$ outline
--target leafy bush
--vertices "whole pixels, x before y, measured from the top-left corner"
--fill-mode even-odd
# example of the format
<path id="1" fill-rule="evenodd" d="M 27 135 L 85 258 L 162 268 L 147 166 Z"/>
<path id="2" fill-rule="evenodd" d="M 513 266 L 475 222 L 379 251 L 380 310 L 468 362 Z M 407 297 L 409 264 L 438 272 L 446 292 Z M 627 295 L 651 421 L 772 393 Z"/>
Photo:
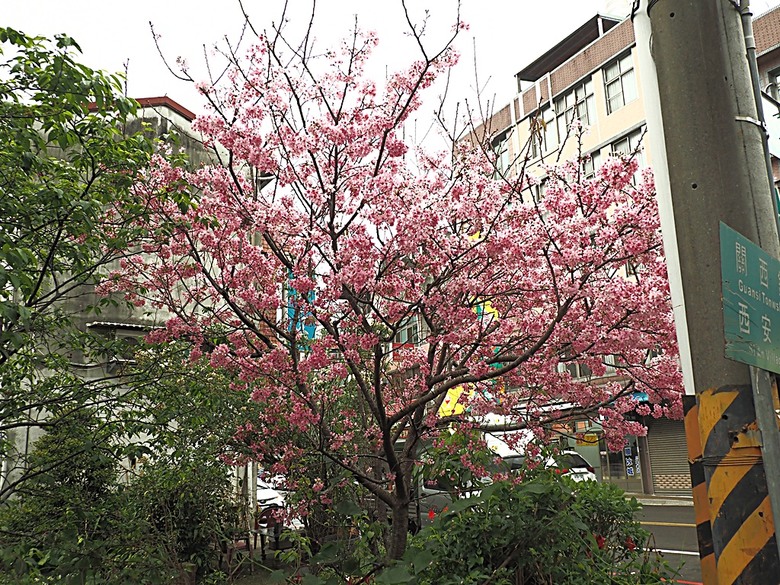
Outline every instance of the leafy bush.
<path id="1" fill-rule="evenodd" d="M 143 375 L 125 379 L 121 405 L 115 400 L 99 410 L 85 408 L 47 418 L 41 425 L 47 432 L 32 444 L 25 481 L 20 483 L 14 497 L 0 503 L 0 583 L 43 582 L 48 578 L 67 583 L 97 583 L 170 584 L 183 573 L 185 562 L 197 565 L 199 583 L 207 577 L 218 583 L 219 541 L 233 537 L 229 530 L 238 524 L 238 510 L 231 498 L 232 488 L 224 458 L 246 456 L 245 447 L 235 430 L 258 416 L 245 394 L 231 387 L 229 377 L 215 373 L 206 360 L 178 369 L 173 365 L 181 363 L 182 347 L 172 344 L 163 346 L 138 346 L 134 371 Z M 126 469 L 127 462 L 135 460 L 139 463 L 132 471 Z"/>
<path id="2" fill-rule="evenodd" d="M 31 464 L 37 473 L 12 500 L 6 503 L 0 512 L 0 583 L 48 582 L 80 583 L 123 582 L 145 583 L 162 582 L 173 575 L 167 559 L 159 553 L 165 549 L 151 532 L 146 516 L 137 512 L 137 507 L 117 485 L 117 468 L 111 454 L 111 445 L 100 419 L 86 412 L 58 421 L 36 442 L 31 455 Z"/>
<path id="3" fill-rule="evenodd" d="M 382 585 L 548 585 L 650 585 L 672 580 L 676 573 L 660 557 L 646 547 L 649 535 L 633 517 L 640 507 L 634 498 L 627 499 L 622 491 L 612 484 L 592 482 L 575 483 L 550 471 L 538 468 L 529 471 L 523 482 L 502 481 L 486 486 L 478 496 L 456 500 L 427 527 L 412 538 L 403 559 L 383 569 L 378 556 L 373 564 L 350 555 L 342 543 L 331 543 L 313 557 L 305 574 L 287 577 L 282 570 L 272 574 L 272 582 L 304 583 L 308 585 L 341 585 L 359 583 Z"/>
<path id="4" fill-rule="evenodd" d="M 212 460 L 210 465 L 193 458 L 176 466 L 161 462 L 145 466 L 137 479 L 128 486 L 117 485 L 115 463 L 90 446 L 84 447 L 91 426 L 67 425 L 44 436 L 35 444 L 34 459 L 41 464 L 48 458 L 71 457 L 71 466 L 56 465 L 52 471 L 28 482 L 26 490 L 0 511 L 0 582 L 43 582 L 47 579 L 78 584 L 123 582 L 141 585 L 173 582 L 183 571 L 183 563 L 195 563 L 201 576 L 218 572 L 219 541 L 236 516 L 230 500 L 230 484 L 225 467 Z"/>
<path id="5" fill-rule="evenodd" d="M 218 570 L 220 540 L 233 536 L 226 533 L 235 522 L 238 514 L 229 497 L 231 485 L 225 468 L 212 461 L 211 465 L 193 458 L 189 460 L 179 461 L 177 466 L 162 462 L 145 466 L 138 478 L 128 489 L 128 503 L 141 512 L 149 524 L 150 534 L 156 541 L 165 543 L 167 555 L 177 567 L 183 563 L 196 563 L 200 575 Z"/>
<path id="6" fill-rule="evenodd" d="M 612 485 L 593 482 L 574 483 L 542 470 L 523 483 L 499 482 L 485 488 L 479 496 L 456 501 L 428 527 L 414 538 L 402 562 L 387 569 L 375 581 L 380 584 L 403 583 L 425 585 L 465 585 L 491 583 L 497 585 L 522 585 L 638 584 L 660 583 L 675 573 L 654 554 L 642 549 L 649 535 L 632 517 L 639 507 L 635 500 L 627 500 L 622 491 Z"/>

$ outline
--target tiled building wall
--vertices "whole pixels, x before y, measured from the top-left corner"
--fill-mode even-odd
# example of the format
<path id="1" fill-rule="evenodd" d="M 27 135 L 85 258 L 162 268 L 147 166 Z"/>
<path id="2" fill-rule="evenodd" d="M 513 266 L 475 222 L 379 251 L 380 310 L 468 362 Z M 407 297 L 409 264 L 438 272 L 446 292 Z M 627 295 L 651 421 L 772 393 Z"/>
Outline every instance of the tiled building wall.
<path id="1" fill-rule="evenodd" d="M 632 45 L 635 41 L 633 26 L 629 19 L 616 26 L 595 42 L 551 73 L 550 82 L 554 96 L 566 89 L 588 73 L 596 69 L 613 56 Z M 549 96 L 547 77 L 543 77 L 538 83 L 540 91 L 538 96 L 535 85 L 522 93 L 523 111 L 522 117 L 527 116 L 548 100 Z"/>
<path id="2" fill-rule="evenodd" d="M 770 11 L 757 17 L 753 22 L 754 34 L 756 42 L 757 51 L 759 55 L 779 46 L 780 34 L 780 8 L 775 8 Z"/>
<path id="3" fill-rule="evenodd" d="M 522 99 L 523 111 L 522 116 L 518 116 L 518 118 L 526 116 L 536 109 L 540 105 L 536 95 L 536 89 L 534 86 L 522 93 Z"/>
<path id="4" fill-rule="evenodd" d="M 551 82 L 554 96 L 569 87 L 588 73 L 598 68 L 612 57 L 634 44 L 635 38 L 632 20 L 626 20 L 615 27 L 594 43 L 565 63 L 551 74 Z"/>
<path id="5" fill-rule="evenodd" d="M 591 72 L 595 72 L 612 58 L 635 46 L 635 38 L 632 21 L 628 18 L 614 27 L 586 48 L 522 92 L 517 101 L 514 119 L 517 123 L 526 119 L 549 101 L 550 88 L 554 97 L 559 95 Z M 640 94 L 639 99 L 614 113 L 607 113 L 604 104 L 605 97 L 603 83 L 599 76 L 594 75 L 594 85 L 597 111 L 596 122 L 586 140 L 586 150 L 605 145 L 614 137 L 620 136 L 622 132 L 636 126 L 644 118 L 643 101 L 641 95 L 641 84 L 638 90 Z M 780 33 L 780 6 L 754 19 L 754 29 L 759 57 L 759 67 L 762 73 L 761 87 L 765 89 L 770 82 L 767 72 L 780 70 Z M 506 116 L 503 109 L 486 126 L 497 132 L 506 128 Z M 526 144 L 529 135 L 528 122 L 518 124 L 517 144 Z M 641 82 L 641 71 L 637 71 L 637 83 Z"/>

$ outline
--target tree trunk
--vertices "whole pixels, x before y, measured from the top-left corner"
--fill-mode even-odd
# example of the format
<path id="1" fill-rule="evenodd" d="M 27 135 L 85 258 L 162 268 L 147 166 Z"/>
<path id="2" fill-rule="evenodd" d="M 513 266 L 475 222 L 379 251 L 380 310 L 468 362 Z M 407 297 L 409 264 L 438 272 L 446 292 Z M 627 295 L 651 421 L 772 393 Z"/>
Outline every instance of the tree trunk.
<path id="1" fill-rule="evenodd" d="M 397 560 L 402 557 L 406 549 L 408 533 L 409 508 L 407 502 L 399 506 L 394 506 L 392 512 L 391 536 L 388 548 L 387 555 L 390 560 Z"/>

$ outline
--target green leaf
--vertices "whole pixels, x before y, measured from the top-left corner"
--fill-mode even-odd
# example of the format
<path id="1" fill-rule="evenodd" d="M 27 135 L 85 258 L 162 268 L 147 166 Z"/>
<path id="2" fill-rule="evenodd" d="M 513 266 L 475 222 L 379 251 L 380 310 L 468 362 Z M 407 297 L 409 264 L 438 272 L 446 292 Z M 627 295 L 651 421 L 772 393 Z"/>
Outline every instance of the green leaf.
<path id="1" fill-rule="evenodd" d="M 419 573 L 429 566 L 434 559 L 433 553 L 427 549 L 419 549 L 421 550 L 416 550 L 410 560 L 412 566 L 415 573 Z"/>
<path id="2" fill-rule="evenodd" d="M 319 564 L 327 564 L 332 563 L 339 559 L 341 552 L 341 548 L 337 542 L 327 542 L 311 560 L 312 563 Z"/>
<path id="3" fill-rule="evenodd" d="M 311 574 L 307 574 L 302 577 L 301 584 L 304 585 L 323 585 L 323 582 L 321 578 L 315 575 Z"/>
<path id="4" fill-rule="evenodd" d="M 334 509 L 337 513 L 348 516 L 358 516 L 362 514 L 362 510 L 355 502 L 348 500 L 343 500 L 335 505 Z"/>
<path id="5" fill-rule="evenodd" d="M 479 496 L 476 497 L 481 500 L 486 501 L 493 497 L 494 493 L 501 488 L 501 484 L 493 483 L 494 484 L 489 484 L 482 488 Z"/>
<path id="6" fill-rule="evenodd" d="M 458 499 L 447 505 L 448 509 L 448 512 L 459 512 L 476 505 L 480 502 L 477 498 L 469 498 L 467 499 Z"/>
<path id="7" fill-rule="evenodd" d="M 268 575 L 267 579 L 268 583 L 272 585 L 286 583 L 287 579 L 285 572 L 281 570 L 275 570 Z"/>
<path id="8" fill-rule="evenodd" d="M 541 482 L 535 481 L 533 482 L 529 482 L 521 486 L 522 491 L 529 493 L 536 494 L 541 494 L 549 492 L 552 488 L 551 485 Z"/>
<path id="9" fill-rule="evenodd" d="M 342 567 L 343 571 L 349 573 L 356 573 L 360 570 L 361 564 L 360 560 L 354 556 L 349 556 L 343 560 Z"/>
<path id="10" fill-rule="evenodd" d="M 376 583 L 379 585 L 394 585 L 409 584 L 415 582 L 416 578 L 410 573 L 407 567 L 401 564 L 397 564 L 387 569 L 377 576 Z"/>

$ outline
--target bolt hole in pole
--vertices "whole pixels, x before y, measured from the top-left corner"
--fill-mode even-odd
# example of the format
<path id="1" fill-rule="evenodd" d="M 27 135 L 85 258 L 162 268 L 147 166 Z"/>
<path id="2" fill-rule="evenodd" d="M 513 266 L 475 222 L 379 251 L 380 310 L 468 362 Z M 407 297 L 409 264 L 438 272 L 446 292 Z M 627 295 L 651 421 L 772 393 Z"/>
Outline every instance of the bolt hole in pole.
<path id="1" fill-rule="evenodd" d="M 675 17 L 675 13 L 673 12 L 671 12 L 669 16 L 671 17 L 669 18 L 673 18 Z"/>
<path id="2" fill-rule="evenodd" d="M 696 183 L 692 183 L 691 186 L 692 189 L 695 190 L 698 188 L 698 184 Z"/>

